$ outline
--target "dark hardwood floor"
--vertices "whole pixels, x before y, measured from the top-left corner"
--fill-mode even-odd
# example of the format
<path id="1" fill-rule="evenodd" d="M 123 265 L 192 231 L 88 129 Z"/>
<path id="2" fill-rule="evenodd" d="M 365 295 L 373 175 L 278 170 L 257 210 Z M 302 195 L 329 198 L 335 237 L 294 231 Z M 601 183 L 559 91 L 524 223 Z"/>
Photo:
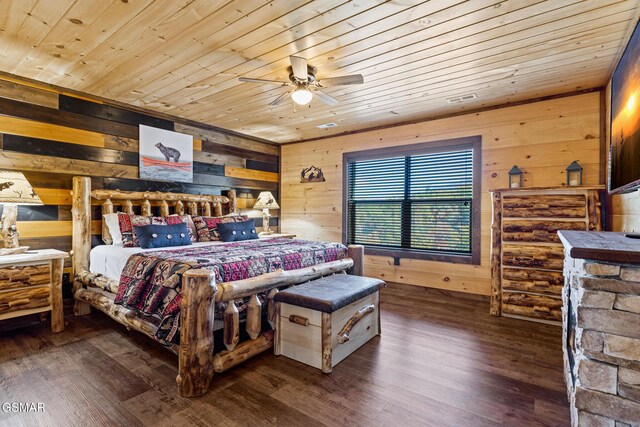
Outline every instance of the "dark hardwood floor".
<path id="1" fill-rule="evenodd" d="M 382 296 L 382 337 L 377 337 L 337 366 L 330 375 L 288 359 L 265 353 L 226 373 L 215 376 L 213 389 L 202 398 L 186 399 L 177 396 L 175 382 L 177 358 L 141 334 L 131 332 L 98 312 L 82 318 L 66 317 L 69 323 L 64 333 L 52 334 L 45 323 L 0 334 L 0 402 L 44 402 L 45 410 L 41 413 L 15 414 L 0 411 L 0 425 L 128 426 L 143 425 L 163 426 L 190 425 L 375 425 L 398 426 L 413 425 L 442 426 L 565 426 L 570 424 L 562 367 L 560 328 L 512 319 L 489 317 L 488 303 L 450 297 L 420 288 L 395 286 L 384 290 Z"/>

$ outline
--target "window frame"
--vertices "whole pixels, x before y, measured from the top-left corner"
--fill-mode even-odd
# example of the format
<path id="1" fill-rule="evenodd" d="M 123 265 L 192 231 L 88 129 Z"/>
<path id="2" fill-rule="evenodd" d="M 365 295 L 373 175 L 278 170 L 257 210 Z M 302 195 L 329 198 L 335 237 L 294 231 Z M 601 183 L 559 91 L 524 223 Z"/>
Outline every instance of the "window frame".
<path id="1" fill-rule="evenodd" d="M 464 149 L 472 149 L 472 165 L 473 169 L 472 178 L 473 187 L 471 217 L 471 255 L 417 249 L 395 248 L 388 248 L 365 245 L 365 254 L 392 257 L 396 264 L 400 258 L 406 258 L 475 265 L 480 265 L 481 255 L 481 233 L 480 229 L 481 215 L 481 192 L 482 136 L 466 137 L 413 144 L 349 152 L 343 153 L 343 174 L 342 191 L 343 195 L 342 214 L 342 238 L 343 244 L 347 244 L 347 239 L 349 204 L 348 173 L 348 166 L 349 162 L 381 159 L 391 157 L 410 156 L 459 150 Z"/>

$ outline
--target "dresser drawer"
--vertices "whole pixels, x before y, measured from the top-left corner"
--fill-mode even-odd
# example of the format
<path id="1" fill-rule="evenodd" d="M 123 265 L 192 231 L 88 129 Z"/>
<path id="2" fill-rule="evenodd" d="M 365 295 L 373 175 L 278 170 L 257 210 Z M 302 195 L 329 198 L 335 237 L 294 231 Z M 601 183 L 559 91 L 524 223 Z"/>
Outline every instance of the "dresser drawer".
<path id="1" fill-rule="evenodd" d="M 584 221 L 563 221 L 541 220 L 528 220 L 506 219 L 503 222 L 503 241 L 508 242 L 534 242 L 561 243 L 557 233 L 558 230 L 586 230 L 586 225 Z"/>
<path id="2" fill-rule="evenodd" d="M 586 214 L 586 197 L 583 195 L 522 195 L 520 196 L 503 196 L 502 203 L 503 217 L 532 218 L 530 217 L 552 218 L 585 218 Z"/>
<path id="3" fill-rule="evenodd" d="M 50 289 L 48 285 L 46 286 L 40 286 L 23 289 L 0 292 L 0 315 L 21 310 L 50 306 Z"/>
<path id="4" fill-rule="evenodd" d="M 530 270 L 514 268 L 504 268 L 502 274 L 502 288 L 506 290 L 512 290 L 538 293 L 557 296 L 561 296 L 561 292 L 564 284 L 564 277 L 561 272 L 538 270 Z"/>
<path id="5" fill-rule="evenodd" d="M 563 246 L 546 246 L 526 245 L 504 244 L 502 250 L 502 255 L 503 265 L 507 266 L 537 268 L 556 270 L 562 271 L 564 260 Z"/>
<path id="6" fill-rule="evenodd" d="M 503 291 L 502 310 L 503 314 L 509 314 L 535 318 L 540 319 L 558 321 L 562 321 L 562 300 L 558 298 L 553 298 L 545 296 L 531 294 Z"/>
<path id="7" fill-rule="evenodd" d="M 13 289 L 50 284 L 50 266 L 49 262 L 44 264 L 6 267 L 0 268 L 0 291 L 9 289 Z"/>

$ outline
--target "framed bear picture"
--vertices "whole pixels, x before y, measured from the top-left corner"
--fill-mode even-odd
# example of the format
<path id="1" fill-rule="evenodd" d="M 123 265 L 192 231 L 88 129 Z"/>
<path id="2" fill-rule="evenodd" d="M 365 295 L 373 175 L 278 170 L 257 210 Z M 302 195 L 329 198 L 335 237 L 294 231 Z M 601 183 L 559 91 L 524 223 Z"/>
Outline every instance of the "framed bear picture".
<path id="1" fill-rule="evenodd" d="M 141 179 L 162 181 L 185 182 L 189 183 L 193 182 L 193 136 L 143 125 L 139 125 L 139 174 Z"/>

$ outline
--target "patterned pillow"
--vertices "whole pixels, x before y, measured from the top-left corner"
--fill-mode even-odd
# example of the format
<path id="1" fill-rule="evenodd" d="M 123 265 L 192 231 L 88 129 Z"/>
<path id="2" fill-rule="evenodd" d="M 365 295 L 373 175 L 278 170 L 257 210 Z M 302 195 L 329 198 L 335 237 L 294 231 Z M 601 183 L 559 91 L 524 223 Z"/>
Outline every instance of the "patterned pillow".
<path id="1" fill-rule="evenodd" d="M 122 238 L 122 247 L 136 247 L 140 245 L 135 234 L 134 226 L 144 226 L 152 224 L 151 217 L 118 212 L 118 221 Z"/>
<path id="2" fill-rule="evenodd" d="M 248 220 L 247 215 L 238 215 L 236 216 L 215 217 L 197 216 L 193 216 L 193 222 L 195 226 L 197 238 L 199 242 L 205 242 L 221 240 L 217 229 L 217 225 L 223 223 L 230 223 L 243 222 Z"/>

